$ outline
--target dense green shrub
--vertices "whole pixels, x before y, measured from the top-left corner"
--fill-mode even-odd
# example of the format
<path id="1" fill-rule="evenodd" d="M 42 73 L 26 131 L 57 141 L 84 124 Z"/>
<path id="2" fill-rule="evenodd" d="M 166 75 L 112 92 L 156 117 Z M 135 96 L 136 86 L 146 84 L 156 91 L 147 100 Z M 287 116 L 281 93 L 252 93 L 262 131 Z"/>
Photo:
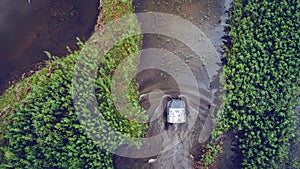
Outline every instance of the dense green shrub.
<path id="1" fill-rule="evenodd" d="M 111 92 L 112 80 L 112 75 L 120 62 L 127 57 L 132 57 L 134 53 L 140 49 L 141 41 L 141 36 L 135 36 L 125 39 L 112 48 L 102 61 L 101 66 L 96 70 L 95 77 L 95 88 L 96 99 L 99 104 L 99 112 L 104 116 L 105 120 L 100 121 L 94 110 L 88 107 L 84 107 L 80 110 L 75 109 L 72 97 L 75 91 L 72 85 L 72 80 L 74 75 L 75 64 L 82 51 L 77 51 L 61 59 L 51 56 L 52 62 L 46 68 L 49 72 L 40 76 L 34 76 L 31 81 L 30 87 L 31 91 L 15 111 L 11 118 L 12 123 L 8 128 L 3 144 L 1 148 L 4 153 L 4 158 L 2 158 L 0 168 L 112 168 L 112 154 L 102 147 L 107 146 L 113 150 L 123 143 L 127 143 L 126 137 L 142 137 L 146 129 L 146 125 L 125 117 L 117 111 L 112 100 Z M 137 85 L 134 80 L 126 79 L 131 84 L 130 92 L 128 96 L 136 111 L 132 112 L 126 112 L 126 115 L 134 115 L 139 114 L 142 110 L 138 103 L 138 98 Z M 103 11 L 121 4 L 124 8 L 118 9 L 118 18 L 132 11 L 130 2 L 125 4 L 118 1 L 111 1 L 110 3 L 106 3 Z M 102 142 L 96 142 L 90 138 L 85 129 L 86 125 L 79 122 L 78 115 L 83 118 L 96 117 L 89 119 L 88 125 L 94 127 L 93 129 L 97 136 L 102 137 Z M 125 74 L 135 67 L 129 65 L 124 73 Z M 83 81 L 82 86 L 91 80 L 89 76 L 85 76 L 87 81 Z M 117 131 L 125 137 L 119 137 L 113 133 Z M 102 125 L 104 123 L 111 128 L 110 130 Z M 95 50 L 97 54 L 96 48 L 90 48 L 91 51 Z M 139 116 L 146 118 L 142 113 Z M 84 44 L 80 43 L 81 48 Z"/>
<path id="2" fill-rule="evenodd" d="M 296 0 L 266 1 L 251 0 L 249 1 L 241 0 L 233 1 L 233 9 L 230 20 L 231 26 L 231 30 L 229 34 L 231 38 L 232 48 L 225 54 L 224 71 L 226 82 L 225 88 L 226 92 L 226 98 L 223 107 L 223 112 L 220 125 L 223 129 L 233 128 L 237 131 L 238 138 L 243 156 L 243 166 L 246 168 L 270 168 L 271 166 L 276 168 L 278 163 L 286 156 L 286 149 L 289 145 L 289 141 L 294 135 L 294 131 L 296 119 L 294 110 L 297 94 L 297 84 L 299 83 L 300 71 L 300 1 Z"/>
<path id="3" fill-rule="evenodd" d="M 8 142 L 6 149 L 5 156 L 7 164 L 3 166 L 11 168 L 75 168 L 80 166 L 93 167 L 109 167 L 111 162 L 109 155 L 102 151 L 100 147 L 96 145 L 93 141 L 85 136 L 84 132 L 79 123 L 72 104 L 72 98 L 70 93 L 71 89 L 71 75 L 77 53 L 76 51 L 74 54 L 59 62 L 52 63 L 52 69 L 53 73 L 35 80 L 33 82 L 38 81 L 32 85 L 32 91 L 26 99 L 25 104 L 21 105 L 12 117 L 13 125 L 9 126 L 8 133 L 6 137 Z"/>

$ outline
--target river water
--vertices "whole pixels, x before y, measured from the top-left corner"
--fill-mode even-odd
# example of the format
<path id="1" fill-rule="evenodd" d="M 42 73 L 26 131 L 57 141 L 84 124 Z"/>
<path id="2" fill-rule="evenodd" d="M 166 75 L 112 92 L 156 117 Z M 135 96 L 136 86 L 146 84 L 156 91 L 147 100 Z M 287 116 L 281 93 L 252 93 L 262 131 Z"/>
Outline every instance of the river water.
<path id="1" fill-rule="evenodd" d="M 30 3 L 26 0 L 0 0 L 0 61 L 0 93 L 12 83 L 29 74 L 31 70 L 37 69 L 47 57 L 43 51 L 48 51 L 53 54 L 59 56 L 65 56 L 68 52 L 65 46 L 69 46 L 72 49 L 77 49 L 76 42 L 76 36 L 86 41 L 93 31 L 94 26 L 96 23 L 96 18 L 98 14 L 98 0 L 90 0 L 87 4 L 85 0 L 31 0 Z"/>

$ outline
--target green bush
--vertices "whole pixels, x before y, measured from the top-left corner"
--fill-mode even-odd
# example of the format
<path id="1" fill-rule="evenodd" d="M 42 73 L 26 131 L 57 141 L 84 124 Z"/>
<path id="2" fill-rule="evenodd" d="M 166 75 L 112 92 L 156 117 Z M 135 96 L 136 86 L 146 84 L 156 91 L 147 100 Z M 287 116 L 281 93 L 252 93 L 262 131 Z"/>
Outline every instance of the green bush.
<path id="1" fill-rule="evenodd" d="M 115 149 L 121 144 L 129 142 L 125 138 L 132 137 L 138 138 L 143 137 L 147 126 L 133 119 L 128 119 L 118 112 L 112 100 L 111 91 L 112 83 L 112 75 L 121 61 L 125 58 L 131 58 L 141 47 L 141 36 L 128 37 L 122 41 L 109 51 L 102 61 L 100 67 L 96 71 L 94 79 L 96 99 L 99 104 L 99 113 L 88 107 L 83 107 L 79 110 L 75 109 L 73 97 L 76 90 L 73 90 L 72 81 L 74 75 L 75 64 L 82 51 L 77 51 L 61 59 L 48 55 L 53 60 L 46 68 L 49 72 L 41 75 L 31 77 L 30 84 L 31 90 L 15 111 L 10 118 L 12 124 L 8 126 L 1 148 L 4 157 L 0 159 L 1 164 L 0 168 L 113 168 L 112 163 L 112 154 L 104 148 Z M 143 111 L 139 104 L 136 80 L 125 79 L 130 85 L 130 91 L 127 95 L 136 111 L 126 112 L 126 116 L 137 115 L 141 118 L 147 118 L 145 114 L 139 114 Z M 85 128 L 87 126 L 78 120 L 78 116 L 88 119 L 87 124 L 95 132 L 97 137 L 102 137 L 102 142 L 96 142 L 87 134 Z M 122 4 L 123 8 L 117 8 L 118 11 L 109 11 L 120 17 L 131 12 L 131 3 Z M 112 7 L 117 7 L 122 3 L 118 1 L 112 1 L 103 5 L 103 11 L 107 11 Z M 82 83 L 83 87 L 92 80 L 90 76 L 83 76 Z M 136 67 L 129 65 L 124 72 L 124 75 Z M 98 117 L 100 113 L 106 119 L 101 121 Z M 86 65 L 94 66 L 88 62 L 94 62 L 86 59 Z M 92 51 L 98 51 L 94 48 L 84 47 Z M 121 133 L 121 137 L 113 133 L 116 131 Z M 138 146 L 138 141 L 131 143 Z M 89 100 L 84 100 L 84 102 L 89 102 Z M 80 44 L 81 49 L 83 44 Z M 110 126 L 110 129 L 105 127 Z M 89 106 L 92 104 L 85 104 Z"/>
<path id="2" fill-rule="evenodd" d="M 233 9 L 230 20 L 231 26 L 231 30 L 229 34 L 231 38 L 232 48 L 225 53 L 224 72 L 226 80 L 226 84 L 224 87 L 226 94 L 221 120 L 220 127 L 224 129 L 232 128 L 238 133 L 237 135 L 243 155 L 243 166 L 246 168 L 268 168 L 272 167 L 277 168 L 279 163 L 286 157 L 286 149 L 289 145 L 289 140 L 294 136 L 294 132 L 296 119 L 294 109 L 296 102 L 297 90 L 300 74 L 300 35 L 300 22 L 299 18 L 300 14 L 300 5 L 299 1 L 295 0 L 269 1 L 265 0 L 261 1 L 253 0 L 248 1 L 242 0 L 233 1 Z"/>

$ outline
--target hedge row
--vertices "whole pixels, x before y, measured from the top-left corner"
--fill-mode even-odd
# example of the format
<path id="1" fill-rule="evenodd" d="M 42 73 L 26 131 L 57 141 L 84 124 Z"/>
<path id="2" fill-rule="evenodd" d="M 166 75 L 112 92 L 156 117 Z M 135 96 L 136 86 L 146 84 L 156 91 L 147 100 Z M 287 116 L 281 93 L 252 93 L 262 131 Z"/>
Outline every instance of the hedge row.
<path id="1" fill-rule="evenodd" d="M 285 158 L 290 139 L 294 137 L 295 123 L 297 119 L 295 116 L 294 107 L 296 103 L 297 91 L 300 78 L 300 8 L 300 1 L 296 0 L 281 0 L 271 1 L 265 0 L 261 1 L 257 0 L 237 0 L 233 2 L 233 8 L 230 20 L 231 29 L 229 35 L 231 39 L 232 48 L 227 50 L 224 56 L 224 72 L 226 80 L 225 90 L 226 96 L 220 127 L 224 129 L 232 128 L 237 131 L 238 138 L 243 156 L 243 164 L 244 168 L 263 168 L 278 167 L 278 164 Z"/>
<path id="2" fill-rule="evenodd" d="M 98 115 L 89 104 L 79 110 L 75 109 L 73 101 L 74 91 L 72 87 L 75 66 L 78 57 L 82 55 L 81 51 L 77 51 L 61 59 L 50 56 L 53 61 L 47 68 L 49 73 L 33 78 L 31 82 L 31 91 L 22 104 L 17 109 L 11 117 L 12 122 L 5 136 L 4 143 L 1 148 L 4 152 L 4 158 L 1 158 L 1 163 L 0 168 L 113 168 L 112 163 L 112 154 L 102 146 L 109 146 L 109 149 L 113 150 L 123 143 L 127 143 L 126 138 L 131 137 L 139 138 L 143 136 L 147 126 L 134 120 L 129 120 L 117 111 L 112 100 L 111 92 L 112 82 L 112 75 L 121 61 L 127 57 L 132 57 L 134 53 L 140 49 L 141 45 L 141 36 L 134 36 L 124 40 L 110 50 L 101 63 L 101 67 L 97 69 L 95 79 L 96 88 L 95 92 L 97 101 L 99 104 L 99 111 L 106 121 L 99 120 Z M 132 12 L 132 1 L 124 2 L 116 0 L 110 2 L 106 1 L 102 8 L 103 24 L 117 18 Z M 126 115 L 135 115 L 143 111 L 138 102 L 137 84 L 130 79 L 124 79 L 131 83 L 130 93 L 127 95 L 137 111 L 131 112 L 126 112 Z M 98 137 L 102 137 L 101 142 L 95 142 L 85 130 L 85 124 L 80 123 L 78 116 L 88 119 L 89 126 L 93 126 L 94 131 Z M 131 71 L 135 67 L 129 65 L 124 73 Z M 116 131 L 122 135 L 114 135 Z M 97 49 L 91 48 L 91 51 L 95 50 L 97 54 Z M 83 87 L 87 82 L 83 81 Z M 142 113 L 140 116 L 146 118 Z M 110 125 L 110 129 L 105 128 Z M 81 48 L 84 44 L 80 43 Z"/>

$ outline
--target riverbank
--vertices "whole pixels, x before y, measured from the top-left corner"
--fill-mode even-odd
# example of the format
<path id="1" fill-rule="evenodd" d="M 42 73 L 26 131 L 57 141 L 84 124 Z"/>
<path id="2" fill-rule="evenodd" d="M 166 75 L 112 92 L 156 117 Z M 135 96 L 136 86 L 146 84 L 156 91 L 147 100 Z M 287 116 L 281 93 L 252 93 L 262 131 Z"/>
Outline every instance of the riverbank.
<path id="1" fill-rule="evenodd" d="M 1 55 L 3 62 L 2 62 L 0 79 L 0 119 L 2 122 L 0 125 L 0 143 L 9 121 L 9 117 L 19 106 L 23 104 L 25 98 L 30 94 L 32 85 L 34 79 L 52 72 L 51 67 L 51 59 L 45 54 L 45 50 L 51 52 L 54 56 L 64 57 L 68 54 L 72 53 L 71 50 L 78 50 L 76 37 L 79 37 L 83 40 L 87 39 L 92 33 L 98 14 L 99 8 L 96 7 L 97 1 L 91 2 L 88 4 L 84 4 L 84 1 L 70 2 L 58 2 L 50 0 L 51 1 L 35 2 L 29 4 L 27 2 L 16 4 L 6 1 L 1 2 L 3 6 L 8 6 L 5 10 L 10 9 L 9 14 L 13 11 L 17 10 L 23 12 L 22 17 L 17 11 L 17 14 L 13 13 L 14 17 L 18 18 L 14 21 L 8 21 L 8 16 L 2 16 L 7 23 L 7 28 L 2 30 L 1 35 L 5 32 L 5 42 L 0 41 L 1 47 Z M 20 26 L 25 28 L 18 32 Z M 16 35 L 11 31 L 17 31 Z M 78 28 L 77 24 L 83 25 Z M 7 33 L 6 29 L 11 29 Z M 12 37 L 6 37 L 10 35 Z M 14 38 L 16 36 L 19 38 Z"/>

